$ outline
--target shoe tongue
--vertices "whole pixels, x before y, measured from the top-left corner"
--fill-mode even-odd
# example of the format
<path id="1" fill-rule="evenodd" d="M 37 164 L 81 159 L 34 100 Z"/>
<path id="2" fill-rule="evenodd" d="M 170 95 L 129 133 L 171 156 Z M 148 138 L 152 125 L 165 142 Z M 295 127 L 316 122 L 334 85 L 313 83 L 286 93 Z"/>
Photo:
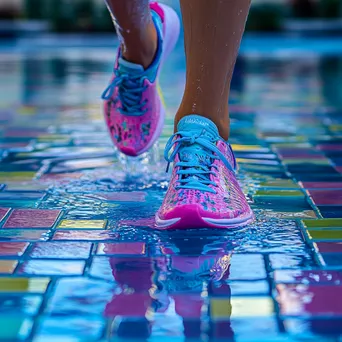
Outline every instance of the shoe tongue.
<path id="1" fill-rule="evenodd" d="M 189 115 L 180 120 L 178 124 L 177 129 L 179 131 L 187 131 L 195 133 L 200 133 L 204 136 L 206 136 L 210 138 L 215 139 L 219 138 L 219 134 L 218 130 L 216 126 L 211 120 L 201 116 L 197 115 Z"/>
<path id="2" fill-rule="evenodd" d="M 121 57 L 118 60 L 118 69 L 120 73 L 129 74 L 137 74 L 141 73 L 145 71 L 142 65 L 137 64 L 127 61 Z"/>
<path id="3" fill-rule="evenodd" d="M 218 130 L 215 124 L 210 120 L 206 118 L 196 115 L 192 115 L 182 118 L 178 124 L 177 128 L 179 132 L 183 131 L 189 132 L 193 132 L 194 135 L 200 133 L 203 138 L 207 137 L 213 139 L 219 138 Z M 185 146 L 180 150 L 179 157 L 182 162 L 187 162 L 209 167 L 212 163 L 211 158 L 202 146 L 196 143 L 188 146 Z M 191 178 L 194 180 L 187 185 L 190 185 L 193 183 L 198 186 L 197 181 L 198 177 L 195 175 L 184 176 L 184 178 Z M 209 174 L 204 176 L 209 179 Z M 190 168 L 196 168 L 195 166 Z"/>

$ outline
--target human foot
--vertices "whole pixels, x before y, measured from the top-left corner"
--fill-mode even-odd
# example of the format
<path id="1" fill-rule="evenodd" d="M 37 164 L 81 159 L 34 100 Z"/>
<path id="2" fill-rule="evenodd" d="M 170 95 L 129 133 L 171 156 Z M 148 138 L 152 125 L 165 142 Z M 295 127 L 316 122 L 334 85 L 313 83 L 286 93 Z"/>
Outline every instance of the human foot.
<path id="1" fill-rule="evenodd" d="M 178 16 L 170 7 L 156 3 L 150 3 L 153 21 L 156 27 L 158 38 L 158 45 L 155 57 L 151 65 L 145 70 L 142 65 L 129 62 L 123 58 L 121 50 L 119 49 L 116 64 L 115 62 L 114 73 L 110 84 L 101 96 L 105 100 L 104 105 L 105 120 L 114 144 L 119 150 L 127 155 L 136 156 L 145 152 L 153 145 L 160 135 L 163 127 L 165 111 L 161 98 L 158 92 L 158 88 L 157 84 L 159 72 L 162 64 L 174 47 L 179 36 L 180 24 Z"/>
<path id="2" fill-rule="evenodd" d="M 233 228 L 243 226 L 253 221 L 254 216 L 239 185 L 235 175 L 236 163 L 233 152 L 229 144 L 220 138 L 217 127 L 211 120 L 197 115 L 190 115 L 183 118 L 178 125 L 178 132 L 170 138 L 165 150 L 165 157 L 169 163 L 174 161 L 174 166 L 168 190 L 161 207 L 155 216 L 158 229 L 180 229 L 210 227 L 215 228 Z M 169 157 L 172 146 L 174 148 Z"/>

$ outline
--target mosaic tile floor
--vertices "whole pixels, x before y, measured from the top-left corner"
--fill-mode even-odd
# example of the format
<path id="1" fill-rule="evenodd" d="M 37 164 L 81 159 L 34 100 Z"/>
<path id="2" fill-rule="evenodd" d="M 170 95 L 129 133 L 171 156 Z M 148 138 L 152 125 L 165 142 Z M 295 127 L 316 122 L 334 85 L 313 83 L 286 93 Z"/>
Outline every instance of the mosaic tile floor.
<path id="1" fill-rule="evenodd" d="M 342 176 L 341 61 L 338 57 L 293 59 L 276 55 L 269 59 L 247 54 L 238 61 L 233 83 L 231 100 L 232 126 L 232 141 L 240 166 L 239 178 L 258 219 L 254 224 L 242 230 L 220 231 L 201 229 L 189 232 L 158 232 L 153 229 L 153 218 L 165 192 L 168 178 L 161 155 L 164 145 L 172 131 L 172 118 L 180 99 L 184 83 L 184 60 L 180 49 L 173 54 L 162 75 L 162 85 L 168 108 L 167 124 L 158 145 L 137 161 L 119 155 L 112 147 L 102 120 L 99 95 L 108 81 L 113 55 L 113 49 L 72 48 L 56 49 L 42 50 L 37 49 L 26 52 L 8 49 L 0 54 L 0 325 L 0 341 L 113 341 L 138 339 L 151 341 L 218 340 L 253 341 L 342 340 Z"/>

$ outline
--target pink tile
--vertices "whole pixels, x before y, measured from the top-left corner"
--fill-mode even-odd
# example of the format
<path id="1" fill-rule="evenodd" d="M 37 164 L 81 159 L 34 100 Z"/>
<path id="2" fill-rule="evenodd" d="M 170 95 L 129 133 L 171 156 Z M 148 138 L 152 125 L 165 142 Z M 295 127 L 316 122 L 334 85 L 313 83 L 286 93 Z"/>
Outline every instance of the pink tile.
<path id="1" fill-rule="evenodd" d="M 29 244 L 30 243 L 8 242 L 1 242 L 0 245 L 0 255 L 3 256 L 22 256 L 25 251 Z"/>
<path id="2" fill-rule="evenodd" d="M 123 317 L 128 318 L 128 317 L 141 318 L 145 317 L 147 310 L 151 307 L 152 303 L 152 299 L 148 292 L 147 287 L 146 290 L 142 292 L 122 292 L 118 294 L 113 296 L 112 300 L 107 304 L 104 313 L 104 317 L 114 317 L 119 316 Z"/>
<path id="3" fill-rule="evenodd" d="M 30 142 L 9 142 L 7 143 L 0 143 L 0 149 L 4 149 L 21 148 L 25 148 L 29 146 L 30 144 Z"/>
<path id="4" fill-rule="evenodd" d="M 50 210 L 28 209 L 14 209 L 11 213 L 4 225 L 4 228 L 51 228 L 54 224 L 61 212 L 60 210 Z"/>
<path id="5" fill-rule="evenodd" d="M 23 137 L 34 138 L 46 133 L 46 130 L 38 129 L 32 129 L 16 128 L 12 128 L 7 130 L 4 132 L 4 137 L 17 137 L 21 138 Z"/>
<path id="6" fill-rule="evenodd" d="M 146 247 L 145 243 L 139 242 L 135 242 L 131 243 L 100 243 L 98 247 L 97 254 L 104 255 L 144 255 L 146 252 Z"/>
<path id="7" fill-rule="evenodd" d="M 312 197 L 313 201 L 316 205 L 342 205 L 342 190 L 309 190 L 308 192 L 311 197 Z"/>
<path id="8" fill-rule="evenodd" d="M 29 257 L 36 258 L 45 258 L 68 259 L 88 259 L 92 245 L 92 243 L 82 242 L 45 242 L 41 243 L 35 243 Z"/>
<path id="9" fill-rule="evenodd" d="M 0 208 L 0 223 L 4 217 L 5 217 L 8 212 L 9 212 L 10 208 Z"/>
<path id="10" fill-rule="evenodd" d="M 300 182 L 303 188 L 308 189 L 342 189 L 342 182 Z"/>
<path id="11" fill-rule="evenodd" d="M 191 294 L 187 293 L 185 294 L 176 294 L 172 296 L 174 300 L 175 304 L 175 308 L 178 315 L 179 315 L 184 319 L 193 319 L 197 318 L 200 319 L 202 315 L 202 309 L 204 304 L 204 300 L 205 300 L 201 295 L 201 293 L 197 293 Z"/>
<path id="12" fill-rule="evenodd" d="M 116 240 L 119 238 L 119 234 L 106 230 L 95 230 L 97 231 L 91 230 L 57 230 L 53 237 L 53 240 L 64 240 L 93 241 L 97 241 Z"/>
<path id="13" fill-rule="evenodd" d="M 333 316 L 332 315 L 340 316 L 342 313 L 342 286 L 314 285 L 310 285 L 278 284 L 277 287 L 278 295 L 277 300 L 279 304 L 281 314 L 295 316 L 310 315 L 314 316 L 323 315 Z"/>
<path id="14" fill-rule="evenodd" d="M 342 151 L 342 144 L 319 144 L 321 145 L 318 145 L 315 147 L 319 150 L 326 151 Z"/>
<path id="15" fill-rule="evenodd" d="M 321 253 L 342 253 L 342 242 L 316 242 L 315 245 L 316 245 L 316 249 Z"/>
<path id="16" fill-rule="evenodd" d="M 130 220 L 121 220 L 118 222 L 118 226 L 121 227 L 125 226 L 144 227 L 149 227 L 154 228 L 156 224 L 155 218 L 153 217 L 149 217 L 151 218 L 134 219 Z"/>
<path id="17" fill-rule="evenodd" d="M 45 174 L 40 177 L 41 180 L 62 180 L 77 179 L 81 178 L 83 175 L 82 173 L 78 173 L 74 172 L 76 173 L 53 173 Z"/>

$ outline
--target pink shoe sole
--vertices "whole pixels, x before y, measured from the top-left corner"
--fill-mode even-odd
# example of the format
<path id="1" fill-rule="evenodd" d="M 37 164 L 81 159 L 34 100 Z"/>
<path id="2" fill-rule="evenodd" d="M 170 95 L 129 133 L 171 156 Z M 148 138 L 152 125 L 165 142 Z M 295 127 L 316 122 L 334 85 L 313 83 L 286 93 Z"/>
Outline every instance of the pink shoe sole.
<path id="1" fill-rule="evenodd" d="M 228 219 L 217 219 L 202 217 L 199 212 L 198 208 L 195 206 L 187 206 L 187 208 L 182 208 L 183 213 L 178 218 L 166 219 L 161 219 L 157 213 L 155 218 L 156 220 L 156 229 L 163 230 L 171 230 L 178 229 L 182 230 L 189 229 L 209 228 L 224 229 L 229 229 L 240 228 L 252 223 L 255 219 L 254 215 L 252 211 L 248 212 L 241 216 L 236 218 Z M 184 215 L 184 210 L 186 212 Z"/>

